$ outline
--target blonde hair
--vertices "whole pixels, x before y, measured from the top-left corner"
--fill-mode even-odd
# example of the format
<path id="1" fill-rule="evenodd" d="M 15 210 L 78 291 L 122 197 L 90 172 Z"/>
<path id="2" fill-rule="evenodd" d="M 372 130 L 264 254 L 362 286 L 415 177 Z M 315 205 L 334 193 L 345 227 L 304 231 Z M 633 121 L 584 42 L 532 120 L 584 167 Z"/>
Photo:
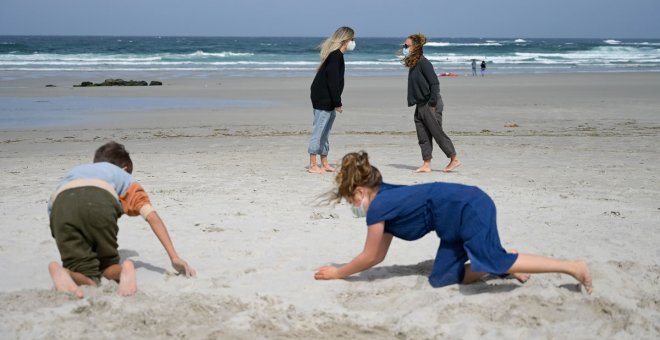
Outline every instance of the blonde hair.
<path id="1" fill-rule="evenodd" d="M 320 50 L 320 63 L 319 68 L 324 62 L 330 53 L 338 49 L 345 43 L 353 39 L 355 35 L 354 29 L 346 26 L 342 26 L 335 31 L 332 36 L 328 38 L 319 46 Z"/>
<path id="2" fill-rule="evenodd" d="M 375 167 L 370 165 L 367 152 L 363 151 L 347 153 L 342 159 L 341 166 L 339 171 L 335 178 L 337 188 L 327 193 L 325 202 L 335 204 L 340 202 L 342 198 L 347 199 L 352 198 L 358 186 L 363 186 L 372 189 L 377 189 L 382 182 L 382 176 L 379 170 Z"/>
<path id="3" fill-rule="evenodd" d="M 409 47 L 410 51 L 409 55 L 402 60 L 402 62 L 406 67 L 410 68 L 414 68 L 423 55 L 423 45 L 427 43 L 427 38 L 421 33 L 416 33 L 407 37 L 412 41 L 412 46 Z"/>

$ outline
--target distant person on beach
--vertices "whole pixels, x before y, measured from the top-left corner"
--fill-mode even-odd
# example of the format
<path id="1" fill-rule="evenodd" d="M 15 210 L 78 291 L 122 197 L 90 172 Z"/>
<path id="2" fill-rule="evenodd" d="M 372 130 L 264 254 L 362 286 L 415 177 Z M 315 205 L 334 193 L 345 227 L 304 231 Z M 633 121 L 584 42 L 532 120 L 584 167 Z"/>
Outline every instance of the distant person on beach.
<path id="1" fill-rule="evenodd" d="M 483 77 L 485 75 L 486 69 L 486 63 L 484 59 L 481 63 L 480 68 L 481 66 L 481 76 Z"/>
<path id="2" fill-rule="evenodd" d="M 407 97 L 408 107 L 416 105 L 414 120 L 420 148 L 424 164 L 415 171 L 419 173 L 432 172 L 431 164 L 433 147 L 433 138 L 437 142 L 441 149 L 450 160 L 443 171 L 449 172 L 461 165 L 451 140 L 442 129 L 442 122 L 443 102 L 440 93 L 439 81 L 432 64 L 423 55 L 423 46 L 427 40 L 423 34 L 419 33 L 409 36 L 404 42 L 402 51 L 403 57 L 402 63 L 409 68 Z"/>
<path id="3" fill-rule="evenodd" d="M 110 142 L 103 145 L 96 150 L 93 163 L 76 166 L 65 175 L 48 202 L 51 233 L 55 240 L 62 260 L 62 265 L 54 261 L 50 263 L 48 268 L 56 290 L 71 293 L 80 298 L 84 295 L 79 285 L 97 286 L 100 282 L 101 277 L 119 282 L 118 293 L 122 296 L 132 296 L 137 290 L 136 276 L 133 261 L 126 259 L 120 266 L 117 239 L 118 229 L 117 220 L 123 214 L 134 216 L 140 215 L 146 220 L 166 251 L 175 270 L 186 277 L 195 276 L 195 270 L 179 257 L 172 243 L 166 227 L 152 206 L 149 197 L 142 187 L 131 175 L 133 168 L 132 160 L 123 145 L 115 142 Z"/>
<path id="4" fill-rule="evenodd" d="M 349 27 L 339 27 L 333 35 L 325 40 L 320 46 L 321 50 L 320 55 L 321 62 L 311 86 L 311 99 L 314 112 L 313 129 L 308 147 L 309 159 L 309 173 L 322 173 L 336 170 L 328 163 L 329 143 L 329 134 L 335 119 L 337 112 L 343 113 L 343 106 L 341 98 L 344 86 L 344 75 L 345 67 L 343 54 L 352 50 L 356 47 L 354 30 Z M 317 155 L 320 155 L 321 166 L 317 165 Z"/>
<path id="5" fill-rule="evenodd" d="M 471 63 L 472 71 L 472 76 L 477 76 L 477 73 L 476 68 L 477 68 L 476 64 L 476 60 L 474 59 L 473 58 Z"/>
<path id="6" fill-rule="evenodd" d="M 592 291 L 592 279 L 585 261 L 565 261 L 537 255 L 523 254 L 511 249 L 507 251 L 501 246 L 496 223 L 496 207 L 491 198 L 477 187 L 459 184 L 439 182 L 413 185 L 395 185 L 384 183 L 378 169 L 370 165 L 367 153 L 363 151 L 346 154 L 343 158 L 340 169 L 335 179 L 337 188 L 326 195 L 327 203 L 337 203 L 344 199 L 350 204 L 356 217 L 366 217 L 367 233 L 365 245 L 361 253 L 344 266 L 323 266 L 315 274 L 315 279 L 322 280 L 340 279 L 368 269 L 382 262 L 386 256 L 393 237 L 409 241 L 416 240 L 434 231 L 441 240 L 428 282 L 435 288 L 458 283 L 468 284 L 478 281 L 487 274 L 502 276 L 510 274 L 522 283 L 528 280 L 530 273 L 561 273 L 571 275 L 583 285 L 589 295 Z"/>

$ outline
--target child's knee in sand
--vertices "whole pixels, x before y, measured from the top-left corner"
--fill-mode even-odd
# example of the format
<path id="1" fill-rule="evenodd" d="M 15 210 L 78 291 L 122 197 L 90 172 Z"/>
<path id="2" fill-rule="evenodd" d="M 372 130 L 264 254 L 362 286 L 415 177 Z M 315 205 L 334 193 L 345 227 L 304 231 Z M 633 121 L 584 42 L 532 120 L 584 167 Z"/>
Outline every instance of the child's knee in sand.
<path id="1" fill-rule="evenodd" d="M 494 214 L 487 213 L 490 209 L 484 202 L 494 205 L 490 199 L 484 200 L 486 193 L 471 186 L 453 183 L 438 182 L 413 185 L 394 185 L 384 182 L 379 170 L 371 165 L 366 151 L 348 153 L 343 157 L 340 170 L 336 178 L 336 189 L 328 193 L 330 202 L 338 202 L 344 199 L 356 209 L 361 209 L 362 217 L 367 216 L 367 237 L 363 251 L 348 264 L 338 267 L 322 267 L 314 276 L 318 280 L 343 278 L 370 268 L 379 263 L 386 255 L 393 237 L 409 240 L 419 239 L 434 229 L 442 241 L 435 260 L 431 277 L 463 278 L 462 283 L 471 283 L 477 281 L 486 274 L 500 275 L 507 272 L 522 283 L 527 281 L 530 273 L 562 273 L 572 275 L 590 295 L 593 289 L 591 276 L 585 261 L 563 261 L 538 255 L 520 254 L 514 249 L 504 251 L 498 237 Z M 430 211 L 434 219 L 434 227 L 429 230 L 426 215 L 419 211 Z M 463 236 L 461 230 L 481 230 L 487 227 L 488 233 L 479 233 Z M 461 162 L 452 154 L 450 165 L 458 166 Z M 445 238 L 454 238 L 453 242 L 445 243 Z M 449 207 L 445 202 L 449 200 L 455 202 Z M 483 221 L 490 221 L 484 228 Z M 430 166 L 430 159 L 424 162 Z M 464 265 L 469 259 L 470 265 Z M 386 233 L 385 224 L 389 225 Z M 462 207 L 472 207 L 467 210 Z"/>
<path id="2" fill-rule="evenodd" d="M 133 169 L 132 160 L 122 144 L 110 142 L 103 145 L 96 150 L 93 164 L 85 164 L 75 167 L 64 176 L 65 179 L 55 191 L 48 203 L 49 213 L 53 235 L 57 242 L 59 251 L 63 258 L 71 258 L 87 273 L 97 267 L 109 266 L 101 269 L 103 277 L 119 282 L 118 293 L 123 296 L 133 295 L 137 289 L 134 265 L 132 261 L 126 260 L 120 265 L 112 262 L 119 259 L 117 252 L 117 220 L 122 213 L 132 216 L 142 215 L 147 222 L 167 253 L 175 270 L 188 277 L 195 276 L 195 270 L 185 261 L 178 256 L 165 225 L 151 205 L 149 197 L 139 183 L 135 181 L 131 175 Z M 57 290 L 70 292 L 77 296 L 83 297 L 79 285 L 97 285 L 94 279 L 74 271 L 67 270 L 57 263 L 50 262 L 49 271 Z M 82 249 L 79 242 L 59 242 L 63 239 L 82 234 L 89 235 L 90 240 L 81 238 L 80 242 L 95 243 L 95 253 Z M 88 211 L 83 211 L 87 205 L 78 203 L 90 200 L 97 202 L 96 214 L 104 214 L 102 221 L 111 221 L 102 226 L 98 226 L 98 219 L 91 216 Z M 99 228 L 109 232 L 101 232 Z M 102 258 L 96 258 L 102 253 Z M 65 196 L 64 192 L 70 193 Z"/>

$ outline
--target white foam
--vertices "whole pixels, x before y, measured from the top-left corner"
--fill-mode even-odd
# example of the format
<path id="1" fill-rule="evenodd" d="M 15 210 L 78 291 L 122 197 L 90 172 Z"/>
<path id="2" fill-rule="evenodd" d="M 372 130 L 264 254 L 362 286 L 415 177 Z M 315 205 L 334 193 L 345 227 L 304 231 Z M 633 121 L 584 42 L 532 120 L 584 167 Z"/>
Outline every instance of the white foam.
<path id="1" fill-rule="evenodd" d="M 255 54 L 251 53 L 247 53 L 229 52 L 225 52 L 213 53 L 205 52 L 201 50 L 199 50 L 195 52 L 188 55 L 186 56 L 194 56 L 215 57 L 219 57 L 223 58 L 228 57 L 252 56 Z"/>
<path id="2" fill-rule="evenodd" d="M 436 47 L 440 47 L 459 46 L 502 46 L 502 44 L 497 42 L 475 43 L 460 43 L 438 42 L 426 42 L 428 43 L 424 46 Z"/>
<path id="3" fill-rule="evenodd" d="M 609 44 L 616 45 L 621 43 L 621 41 L 610 39 L 608 40 L 604 40 L 604 43 Z"/>

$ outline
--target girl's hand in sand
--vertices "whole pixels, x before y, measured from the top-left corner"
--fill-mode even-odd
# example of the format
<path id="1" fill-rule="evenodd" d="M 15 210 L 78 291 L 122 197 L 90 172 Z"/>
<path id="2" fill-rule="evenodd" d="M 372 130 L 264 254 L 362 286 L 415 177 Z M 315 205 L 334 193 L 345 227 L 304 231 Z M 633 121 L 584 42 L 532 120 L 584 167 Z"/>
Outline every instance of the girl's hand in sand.
<path id="1" fill-rule="evenodd" d="M 338 272 L 338 268 L 337 268 L 333 266 L 326 266 L 322 267 L 316 272 L 314 276 L 316 280 L 325 280 L 340 279 L 341 277 Z"/>
<path id="2" fill-rule="evenodd" d="M 180 258 L 174 258 L 176 259 L 172 259 L 172 265 L 175 270 L 180 274 L 182 274 L 186 276 L 187 277 L 194 277 L 196 276 L 196 272 L 193 268 L 189 266 L 187 262 Z"/>

